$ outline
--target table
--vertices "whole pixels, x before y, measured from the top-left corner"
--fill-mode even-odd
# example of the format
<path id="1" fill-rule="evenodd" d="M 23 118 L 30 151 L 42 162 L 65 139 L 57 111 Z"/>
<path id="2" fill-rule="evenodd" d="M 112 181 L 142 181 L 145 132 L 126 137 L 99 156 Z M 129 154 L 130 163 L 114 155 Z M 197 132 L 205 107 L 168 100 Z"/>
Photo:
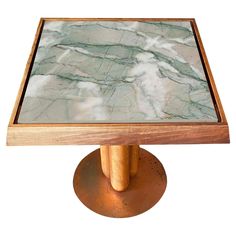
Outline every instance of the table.
<path id="1" fill-rule="evenodd" d="M 41 18 L 33 45 L 10 121 L 8 129 L 7 145 L 73 145 L 84 144 L 101 146 L 82 160 L 75 171 L 73 185 L 78 198 L 90 209 L 102 215 L 113 217 L 129 217 L 145 212 L 158 202 L 166 189 L 167 181 L 165 170 L 161 163 L 154 155 L 139 147 L 142 144 L 190 144 L 213 143 L 229 143 L 229 131 L 227 122 L 207 59 L 195 20 L 191 18 L 166 19 L 138 19 L 66 18 Z"/>

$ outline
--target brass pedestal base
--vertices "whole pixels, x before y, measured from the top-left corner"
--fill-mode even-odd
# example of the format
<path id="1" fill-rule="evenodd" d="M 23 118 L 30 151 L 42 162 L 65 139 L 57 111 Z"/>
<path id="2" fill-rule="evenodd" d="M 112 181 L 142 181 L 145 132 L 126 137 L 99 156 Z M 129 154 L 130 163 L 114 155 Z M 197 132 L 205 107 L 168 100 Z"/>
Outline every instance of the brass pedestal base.
<path id="1" fill-rule="evenodd" d="M 119 192 L 113 189 L 108 178 L 103 173 L 101 167 L 100 151 L 97 149 L 82 160 L 75 171 L 73 183 L 75 192 L 77 196 L 83 204 L 93 211 L 104 216 L 121 218 L 122 217 L 131 217 L 142 213 L 148 210 L 158 202 L 164 193 L 167 183 L 166 173 L 160 161 L 153 155 L 144 149 L 140 149 L 139 166 L 137 174 L 133 177 L 131 177 L 129 185 L 125 191 Z"/>

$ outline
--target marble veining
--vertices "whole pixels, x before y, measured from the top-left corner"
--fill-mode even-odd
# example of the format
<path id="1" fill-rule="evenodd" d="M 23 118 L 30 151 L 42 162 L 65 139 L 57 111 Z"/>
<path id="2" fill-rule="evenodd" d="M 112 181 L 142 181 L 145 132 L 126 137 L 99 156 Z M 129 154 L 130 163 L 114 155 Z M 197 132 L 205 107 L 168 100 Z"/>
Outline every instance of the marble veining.
<path id="1" fill-rule="evenodd" d="M 109 123 L 124 122 L 214 122 L 218 120 L 211 97 L 190 22 L 165 22 L 89 21 L 51 21 L 45 22 L 31 73 L 17 123 L 81 123 L 104 122 Z"/>

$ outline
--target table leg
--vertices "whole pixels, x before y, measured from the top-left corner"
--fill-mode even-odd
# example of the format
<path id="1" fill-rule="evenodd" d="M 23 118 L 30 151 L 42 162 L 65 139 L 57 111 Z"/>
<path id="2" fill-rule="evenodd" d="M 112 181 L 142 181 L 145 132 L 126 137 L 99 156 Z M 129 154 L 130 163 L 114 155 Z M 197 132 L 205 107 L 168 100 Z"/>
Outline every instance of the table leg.
<path id="1" fill-rule="evenodd" d="M 110 179 L 112 187 L 117 191 L 123 191 L 128 187 L 129 183 L 129 177 L 130 173 L 129 164 L 129 147 L 126 145 L 113 145 L 109 147 L 110 167 Z"/>
<path id="2" fill-rule="evenodd" d="M 130 176 L 133 177 L 137 174 L 138 168 L 138 164 L 139 160 L 140 150 L 139 145 L 131 145 L 129 146 L 130 150 Z"/>
<path id="3" fill-rule="evenodd" d="M 107 145 L 101 145 L 100 148 L 101 163 L 101 167 L 104 175 L 108 178 L 109 178 L 110 167 L 109 160 L 109 146 Z"/>
<path id="4" fill-rule="evenodd" d="M 138 145 L 101 145 L 100 147 L 101 163 L 101 167 L 104 175 L 108 178 L 110 178 L 111 184 L 113 188 L 117 191 L 124 191 L 128 186 L 129 182 L 129 178 L 135 176 L 138 170 L 139 149 L 140 150 Z"/>
<path id="5" fill-rule="evenodd" d="M 128 217 L 140 214 L 146 211 L 155 205 L 159 200 L 165 191 L 167 182 L 165 171 L 160 161 L 152 154 L 136 145 L 102 145 L 101 148 L 87 155 L 80 163 L 75 171 L 73 183 L 75 192 L 79 199 L 90 209 L 100 214 L 111 217 Z"/>

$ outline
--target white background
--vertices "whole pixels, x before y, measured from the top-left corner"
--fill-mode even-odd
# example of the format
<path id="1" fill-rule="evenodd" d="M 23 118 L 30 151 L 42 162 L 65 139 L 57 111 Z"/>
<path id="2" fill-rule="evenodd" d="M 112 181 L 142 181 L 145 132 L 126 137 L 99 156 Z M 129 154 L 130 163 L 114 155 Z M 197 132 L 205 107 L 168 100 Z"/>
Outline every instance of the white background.
<path id="1" fill-rule="evenodd" d="M 0 90 L 0 236 L 17 235 L 91 235 L 182 235 L 236 235 L 236 105 L 235 71 L 236 63 L 236 26 L 234 1 L 200 1 L 180 0 L 176 1 L 158 0 L 133 1 L 125 0 L 114 1 L 108 0 L 58 1 L 53 0 L 29 1 L 25 0 L 5 1 L 1 0 L 0 5 L 0 75 L 1 79 Z M 166 193 L 159 203 L 149 211 L 139 216 L 125 219 L 116 219 L 104 217 L 96 214 L 87 209 L 76 197 L 73 190 L 72 181 L 75 168 L 83 157 L 96 148 L 95 146 L 65 146 L 5 147 L 6 129 L 31 47 L 40 17 L 195 17 L 197 22 L 219 92 L 230 125 L 231 145 L 186 145 L 144 146 L 161 160 L 166 170 L 168 178 L 168 185 Z"/>

